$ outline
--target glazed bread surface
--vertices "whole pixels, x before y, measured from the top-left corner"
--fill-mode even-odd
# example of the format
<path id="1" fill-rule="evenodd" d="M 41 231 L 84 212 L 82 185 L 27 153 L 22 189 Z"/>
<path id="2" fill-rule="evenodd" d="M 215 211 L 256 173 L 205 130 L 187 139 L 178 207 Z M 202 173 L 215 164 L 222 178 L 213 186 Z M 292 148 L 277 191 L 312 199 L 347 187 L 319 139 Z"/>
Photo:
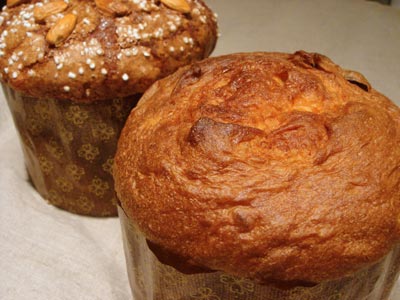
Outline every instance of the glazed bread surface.
<path id="1" fill-rule="evenodd" d="M 215 46 L 217 35 L 217 28 L 215 16 L 202 0 L 78 0 L 34 0 L 30 1 L 18 0 L 8 0 L 7 5 L 0 14 L 0 79 L 17 91 L 33 97 L 67 99 L 85 102 L 127 96 L 144 92 L 154 81 L 171 73 L 179 67 L 208 56 Z"/>
<path id="2" fill-rule="evenodd" d="M 150 243 L 190 265 L 253 279 L 260 282 L 302 282 L 313 283 L 341 278 L 376 262 L 388 253 L 399 240 L 400 180 L 400 111 L 391 101 L 373 89 L 361 74 L 342 69 L 323 55 L 300 51 L 293 54 L 273 53 L 243 53 L 211 58 L 184 68 L 153 85 L 145 94 L 129 117 L 120 139 L 114 167 L 116 190 L 124 211 L 146 236 Z"/>

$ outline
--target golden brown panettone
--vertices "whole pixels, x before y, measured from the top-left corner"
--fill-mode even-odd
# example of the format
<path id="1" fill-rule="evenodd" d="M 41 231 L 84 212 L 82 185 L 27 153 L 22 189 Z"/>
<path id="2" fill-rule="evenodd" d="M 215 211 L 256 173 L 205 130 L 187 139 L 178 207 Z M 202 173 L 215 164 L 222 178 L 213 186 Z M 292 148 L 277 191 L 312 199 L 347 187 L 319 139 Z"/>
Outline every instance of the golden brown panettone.
<path id="1" fill-rule="evenodd" d="M 389 252 L 400 238 L 400 110 L 387 98 L 373 89 L 361 74 L 344 70 L 323 55 L 301 51 L 293 54 L 271 53 L 243 53 L 208 59 L 185 68 L 154 84 L 145 94 L 131 114 L 120 137 L 114 168 L 117 193 L 126 214 L 143 232 L 153 247 L 185 260 L 187 264 L 249 278 L 261 282 L 319 282 L 343 277 L 372 264 Z"/>
<path id="2" fill-rule="evenodd" d="M 8 0 L 7 6 L 0 14 L 0 79 L 15 90 L 34 97 L 43 97 L 81 101 L 90 101 L 128 96 L 144 92 L 154 81 L 171 73 L 179 67 L 208 56 L 216 45 L 217 27 L 214 15 L 202 0 L 68 0 L 34 0 L 30 1 L 18 0 Z"/>

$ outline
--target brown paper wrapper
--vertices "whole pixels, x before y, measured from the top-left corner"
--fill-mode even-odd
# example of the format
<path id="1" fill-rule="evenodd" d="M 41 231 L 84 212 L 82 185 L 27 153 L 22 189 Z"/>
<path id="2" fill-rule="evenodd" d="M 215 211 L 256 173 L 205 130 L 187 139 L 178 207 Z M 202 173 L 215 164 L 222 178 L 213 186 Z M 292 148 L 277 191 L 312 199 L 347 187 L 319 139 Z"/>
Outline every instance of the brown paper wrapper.
<path id="1" fill-rule="evenodd" d="M 129 279 L 134 299 L 141 300 L 191 300 L 195 299 L 212 300 L 384 300 L 388 299 L 391 291 L 398 277 L 400 266 L 400 245 L 396 246 L 389 254 L 378 263 L 351 276 L 338 280 L 321 283 L 312 287 L 295 287 L 286 291 L 273 286 L 261 285 L 247 279 L 234 276 L 220 272 L 187 275 L 179 272 L 172 267 L 161 263 L 148 247 L 145 238 L 125 214 L 121 207 L 117 207 L 121 223 L 123 240 Z"/>
<path id="2" fill-rule="evenodd" d="M 93 216 L 113 216 L 117 215 L 115 196 L 111 171 L 118 138 L 127 117 L 139 99 L 140 95 L 119 99 L 113 99 L 94 102 L 86 104 L 66 100 L 31 98 L 15 91 L 3 84 L 3 90 L 13 117 L 21 141 L 25 162 L 31 181 L 41 196 L 53 205 L 74 213 Z"/>

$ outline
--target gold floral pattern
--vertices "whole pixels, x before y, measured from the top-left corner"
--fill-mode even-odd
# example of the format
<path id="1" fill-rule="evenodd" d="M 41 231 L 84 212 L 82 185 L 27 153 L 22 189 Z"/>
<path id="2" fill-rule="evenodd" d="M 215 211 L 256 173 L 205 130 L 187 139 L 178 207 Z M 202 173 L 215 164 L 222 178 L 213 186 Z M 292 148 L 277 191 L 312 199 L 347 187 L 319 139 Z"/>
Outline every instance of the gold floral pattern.
<path id="1" fill-rule="evenodd" d="M 63 148 L 59 145 L 53 140 L 52 139 L 49 143 L 45 143 L 45 147 L 48 152 L 54 157 L 58 160 L 60 160 L 64 154 Z"/>
<path id="2" fill-rule="evenodd" d="M 54 167 L 54 165 L 49 159 L 42 155 L 40 155 L 38 156 L 39 164 L 40 166 L 44 174 L 50 174 L 52 171 Z"/>
<path id="3" fill-rule="evenodd" d="M 34 106 L 34 109 L 35 113 L 39 116 L 41 120 L 46 121 L 50 120 L 51 117 L 49 107 L 47 103 L 42 101 L 38 101 Z"/>
<path id="4" fill-rule="evenodd" d="M 66 171 L 67 175 L 75 181 L 79 181 L 85 173 L 85 169 L 77 165 L 73 164 L 68 164 L 66 167 Z"/>
<path id="5" fill-rule="evenodd" d="M 124 106 L 124 99 L 114 99 L 111 106 L 111 114 L 121 121 L 126 120 L 130 112 L 130 110 L 126 110 Z"/>
<path id="6" fill-rule="evenodd" d="M 221 300 L 221 298 L 215 294 L 215 292 L 210 288 L 202 287 L 198 289 L 195 294 L 192 294 L 191 297 L 193 299 L 212 300 Z"/>
<path id="7" fill-rule="evenodd" d="M 83 158 L 89 161 L 93 161 L 100 153 L 99 149 L 91 144 L 87 143 L 88 144 L 84 144 L 79 148 L 78 152 L 78 156 Z"/>
<path id="8" fill-rule="evenodd" d="M 106 141 L 112 138 L 115 134 L 114 129 L 106 124 L 104 123 L 99 123 L 95 126 L 93 127 L 92 132 L 93 137 L 94 137 L 101 140 Z"/>
<path id="9" fill-rule="evenodd" d="M 116 201 L 113 186 L 112 165 L 118 138 L 127 116 L 138 100 L 138 96 L 121 99 L 113 99 L 98 101 L 91 103 L 79 103 L 67 100 L 47 99 L 39 99 L 25 96 L 4 86 L 6 97 L 20 136 L 28 172 L 37 191 L 51 204 L 74 213 L 95 216 L 116 216 Z"/>
<path id="10" fill-rule="evenodd" d="M 105 192 L 109 189 L 109 185 L 108 182 L 104 181 L 97 177 L 94 177 L 94 178 L 89 186 L 89 191 L 99 197 L 100 197 L 104 196 Z"/>
<path id="11" fill-rule="evenodd" d="M 253 292 L 254 290 L 254 283 L 249 280 L 242 278 L 226 275 L 224 274 L 220 276 L 220 282 L 227 285 L 230 292 L 234 294 L 242 295 L 246 292 Z"/>
<path id="12" fill-rule="evenodd" d="M 35 117 L 29 117 L 26 121 L 26 125 L 28 130 L 31 135 L 36 136 L 40 134 L 43 130 L 43 126 L 41 122 Z"/>
<path id="13" fill-rule="evenodd" d="M 311 287 L 297 287 L 290 289 L 282 289 L 272 286 L 258 284 L 248 279 L 237 277 L 220 272 L 193 274 L 187 275 L 161 263 L 148 247 L 144 236 L 128 218 L 119 205 L 118 210 L 120 218 L 127 265 L 130 276 L 131 285 L 141 300 L 164 300 L 169 299 L 192 300 L 202 299 L 206 300 L 362 300 L 388 300 L 389 290 L 396 280 L 400 267 L 400 243 L 396 246 L 390 254 L 377 264 L 357 273 L 352 276 L 337 280 L 325 282 Z M 379 297 L 370 292 L 374 289 L 382 287 L 384 292 L 383 297 L 379 292 Z M 149 298 L 145 295 L 154 295 Z M 144 281 L 146 285 L 140 283 Z"/>
<path id="14" fill-rule="evenodd" d="M 339 300 L 343 299 L 342 294 L 339 292 L 336 293 L 328 298 L 328 300 Z"/>
<path id="15" fill-rule="evenodd" d="M 110 107 L 112 109 L 112 113 L 114 113 L 118 111 L 121 111 L 123 108 L 123 99 L 119 98 L 115 98 L 117 99 L 113 99 L 112 103 Z"/>
<path id="16" fill-rule="evenodd" d="M 56 179 L 56 183 L 57 185 L 60 189 L 62 191 L 65 193 L 71 192 L 73 188 L 73 184 L 66 180 L 65 178 L 60 177 Z"/>
<path id="17" fill-rule="evenodd" d="M 60 125 L 59 131 L 61 140 L 65 143 L 69 143 L 73 141 L 73 136 L 72 132 L 69 132 L 65 127 L 61 126 Z"/>
<path id="18" fill-rule="evenodd" d="M 106 162 L 102 164 L 102 169 L 106 172 L 112 175 L 112 171 L 114 160 L 113 158 L 110 158 L 106 160 Z"/>
<path id="19" fill-rule="evenodd" d="M 166 265 L 162 264 L 158 265 L 162 280 L 164 281 L 166 285 L 171 286 L 181 286 L 187 282 L 187 278 L 182 274 L 175 271 L 175 269 L 171 267 Z"/>
<path id="20" fill-rule="evenodd" d="M 112 197 L 111 199 L 111 203 L 116 206 L 118 203 L 117 199 L 115 198 L 117 197 Z"/>
<path id="21" fill-rule="evenodd" d="M 109 208 L 105 208 L 107 209 L 103 209 L 96 214 L 96 216 L 101 217 L 107 217 L 111 215 L 110 211 L 112 212 L 114 211 Z"/>
<path id="22" fill-rule="evenodd" d="M 311 300 L 315 299 L 315 295 L 320 295 L 324 293 L 324 288 L 326 287 L 322 284 L 320 284 L 315 286 L 307 288 L 297 287 L 292 289 L 290 295 L 289 297 L 288 295 L 288 300 Z"/>
<path id="23" fill-rule="evenodd" d="M 75 126 L 82 127 L 82 126 L 89 117 L 89 116 L 88 112 L 82 109 L 81 108 L 81 107 L 77 105 L 70 106 L 66 114 L 66 119 L 74 124 Z"/>
<path id="24" fill-rule="evenodd" d="M 79 196 L 77 200 L 77 205 L 80 211 L 84 213 L 89 213 L 94 207 L 95 206 L 92 200 L 89 200 L 89 198 L 85 196 Z"/>
<path id="25" fill-rule="evenodd" d="M 48 200 L 50 203 L 57 206 L 62 204 L 64 200 L 62 195 L 61 195 L 56 191 L 52 189 L 52 190 L 49 191 Z"/>
<path id="26" fill-rule="evenodd" d="M 74 213 L 83 213 L 78 210 L 78 206 L 76 200 L 77 199 L 73 199 L 69 198 L 68 199 L 64 199 L 63 204 L 62 202 L 63 208 L 64 208 L 68 211 Z"/>

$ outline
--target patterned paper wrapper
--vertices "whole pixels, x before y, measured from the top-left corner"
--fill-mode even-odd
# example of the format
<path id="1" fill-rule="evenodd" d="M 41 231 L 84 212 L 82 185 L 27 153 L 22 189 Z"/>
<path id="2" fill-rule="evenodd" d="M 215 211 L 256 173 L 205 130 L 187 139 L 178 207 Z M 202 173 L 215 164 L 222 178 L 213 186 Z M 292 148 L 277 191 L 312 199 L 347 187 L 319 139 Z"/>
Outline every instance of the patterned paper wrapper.
<path id="1" fill-rule="evenodd" d="M 140 95 L 125 98 L 105 100 L 85 104 L 67 100 L 45 99 L 29 97 L 17 92 L 3 84 L 3 90 L 14 120 L 15 125 L 19 134 L 24 155 L 25 164 L 32 183 L 41 196 L 51 204 L 65 210 L 79 214 L 93 216 L 117 216 L 117 211 L 111 171 L 118 138 L 127 117 L 139 99 Z"/>
<path id="2" fill-rule="evenodd" d="M 392 289 L 398 277 L 400 269 L 400 245 L 396 246 L 390 253 L 379 262 L 369 268 L 362 270 L 350 277 L 328 282 L 321 283 L 312 287 L 296 287 L 284 290 L 273 286 L 261 285 L 247 279 L 229 275 L 221 272 L 187 275 L 181 273 L 172 267 L 161 263 L 148 247 L 145 238 L 125 214 L 122 208 L 118 205 L 118 212 L 121 224 L 128 274 L 134 300 L 193 300 L 197 299 L 208 300 L 385 300 L 389 298 Z"/>

